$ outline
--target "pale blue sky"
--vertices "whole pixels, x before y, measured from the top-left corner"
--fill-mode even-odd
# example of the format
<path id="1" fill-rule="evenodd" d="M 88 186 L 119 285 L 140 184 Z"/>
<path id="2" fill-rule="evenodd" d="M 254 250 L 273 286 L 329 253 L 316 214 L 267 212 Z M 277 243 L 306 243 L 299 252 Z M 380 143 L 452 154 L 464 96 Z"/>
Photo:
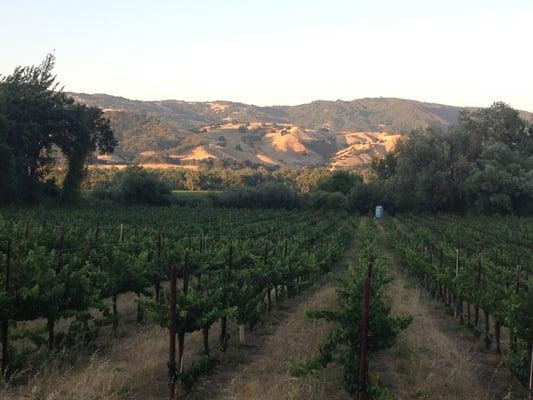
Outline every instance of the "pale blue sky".
<path id="1" fill-rule="evenodd" d="M 138 99 L 231 100 L 263 105 L 303 103 L 317 99 L 351 99 L 364 97 L 391 96 L 458 105 L 486 106 L 496 100 L 503 100 L 518 108 L 533 111 L 533 0 L 443 0 L 259 1 L 248 0 L 125 1 L 0 0 L 0 75 L 9 74 L 15 66 L 39 63 L 50 50 L 57 56 L 56 71 L 66 90 L 93 93 L 106 93 Z"/>

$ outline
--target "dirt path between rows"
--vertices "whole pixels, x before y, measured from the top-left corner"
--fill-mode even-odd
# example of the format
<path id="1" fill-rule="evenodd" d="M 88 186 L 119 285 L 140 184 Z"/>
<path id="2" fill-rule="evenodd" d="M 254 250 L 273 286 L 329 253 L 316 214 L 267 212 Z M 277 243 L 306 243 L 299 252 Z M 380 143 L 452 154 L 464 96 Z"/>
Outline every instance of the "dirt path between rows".
<path id="1" fill-rule="evenodd" d="M 370 368 L 390 389 L 398 400 L 409 399 L 444 399 L 463 400 L 521 399 L 525 398 L 522 387 L 511 375 L 501 361 L 501 357 L 484 348 L 480 340 L 476 339 L 467 329 L 463 327 L 420 287 L 402 272 L 387 241 L 383 226 L 378 222 L 378 232 L 385 256 L 389 263 L 393 281 L 386 287 L 386 293 L 392 303 L 392 315 L 407 314 L 413 316 L 413 322 L 400 336 L 396 345 L 380 354 L 373 360 Z"/>
<path id="2" fill-rule="evenodd" d="M 327 399 L 342 400 L 352 398 L 343 390 L 342 373 L 333 365 L 310 376 L 302 377 L 293 377 L 290 373 L 290 367 L 292 363 L 305 361 L 317 355 L 320 346 L 325 340 L 332 328 L 332 324 L 307 318 L 305 314 L 305 309 L 332 308 L 336 305 L 335 280 L 343 274 L 347 265 L 354 263 L 357 252 L 357 239 L 355 239 L 337 268 L 317 285 L 296 298 L 284 301 L 272 314 L 259 332 L 254 333 L 246 347 L 236 345 L 232 346 L 235 354 L 224 355 L 221 366 L 216 373 L 203 380 L 198 386 L 192 398 L 205 399 L 226 399 L 267 400 L 290 399 L 323 400 Z"/>

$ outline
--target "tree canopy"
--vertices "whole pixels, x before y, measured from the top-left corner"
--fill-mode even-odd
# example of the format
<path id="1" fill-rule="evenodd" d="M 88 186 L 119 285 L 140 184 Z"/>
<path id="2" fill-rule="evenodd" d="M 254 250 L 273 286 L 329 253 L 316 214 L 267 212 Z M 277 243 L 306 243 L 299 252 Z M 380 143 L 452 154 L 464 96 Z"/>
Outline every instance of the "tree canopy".
<path id="1" fill-rule="evenodd" d="M 490 108 L 462 112 L 457 125 L 446 130 L 430 128 L 412 132 L 407 139 L 402 141 L 394 152 L 373 163 L 376 180 L 389 189 L 395 208 L 402 210 L 424 210 L 434 212 L 462 212 L 531 214 L 533 210 L 533 127 L 526 121 L 521 118 L 519 112 L 504 103 L 494 103 Z"/>
<path id="2" fill-rule="evenodd" d="M 63 200 L 70 200 L 76 195 L 83 176 L 85 161 L 90 153 L 97 150 L 104 154 L 114 151 L 116 141 L 109 123 L 99 108 L 79 104 L 63 93 L 53 73 L 54 63 L 54 56 L 49 54 L 39 66 L 17 67 L 11 75 L 0 78 L 0 190 L 2 194 L 0 202 L 5 203 L 36 200 L 52 183 L 43 182 L 46 172 L 63 158 L 67 168 L 62 194 Z"/>

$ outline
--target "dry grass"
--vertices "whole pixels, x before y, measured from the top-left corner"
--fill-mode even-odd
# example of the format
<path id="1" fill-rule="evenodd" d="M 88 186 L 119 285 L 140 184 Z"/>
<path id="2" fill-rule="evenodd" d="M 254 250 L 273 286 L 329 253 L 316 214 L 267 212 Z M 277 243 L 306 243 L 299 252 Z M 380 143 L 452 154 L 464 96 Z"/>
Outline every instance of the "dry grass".
<path id="1" fill-rule="evenodd" d="M 377 157 L 382 157 L 388 152 L 393 151 L 402 136 L 398 134 L 392 134 L 385 132 L 348 132 L 337 138 L 341 148 L 331 160 L 333 168 L 344 168 L 367 165 Z"/>
<path id="2" fill-rule="evenodd" d="M 208 103 L 210 109 L 216 112 L 222 112 L 227 109 L 228 106 L 220 103 Z"/>
<path id="3" fill-rule="evenodd" d="M 185 160 L 202 160 L 210 158 L 219 158 L 217 153 L 216 155 L 215 153 L 211 147 L 207 146 L 197 146 L 188 153 L 180 157 L 180 159 Z"/>
<path id="4" fill-rule="evenodd" d="M 479 384 L 473 372 L 472 357 L 468 350 L 459 346 L 446 334 L 440 328 L 440 324 L 433 312 L 429 309 L 418 288 L 412 288 L 397 274 L 395 280 L 388 288 L 388 293 L 393 303 L 393 315 L 408 314 L 413 317 L 413 322 L 407 331 L 403 333 L 395 347 L 388 351 L 376 360 L 375 365 L 380 372 L 380 376 L 388 383 L 392 391 L 401 399 L 419 398 L 424 399 L 485 399 L 485 388 Z"/>
<path id="5" fill-rule="evenodd" d="M 301 153 L 311 151 L 306 146 L 304 140 L 310 140 L 309 135 L 306 135 L 304 131 L 297 129 L 299 130 L 289 130 L 286 134 L 282 134 L 281 130 L 275 133 L 270 133 L 266 134 L 266 138 L 270 139 L 272 143 L 273 148 L 277 151 L 284 152 L 293 151 L 291 152 Z"/>
<path id="6" fill-rule="evenodd" d="M 371 371 L 376 372 L 377 377 L 390 388 L 398 399 L 452 399 L 456 400 L 515 399 L 522 398 L 510 389 L 514 386 L 516 391 L 517 384 L 502 365 L 498 356 L 484 350 L 481 345 L 465 328 L 461 327 L 453 317 L 447 315 L 441 307 L 416 285 L 405 277 L 399 269 L 389 248 L 385 248 L 385 254 L 388 259 L 394 280 L 387 286 L 387 294 L 392 304 L 392 315 L 409 314 L 414 318 L 409 328 L 401 334 L 398 341 L 394 347 L 382 353 L 372 362 Z"/>
<path id="7" fill-rule="evenodd" d="M 331 328 L 326 322 L 310 320 L 304 314 L 306 308 L 334 307 L 336 298 L 332 279 L 325 279 L 321 285 L 317 285 L 295 299 L 284 299 L 255 331 L 247 334 L 247 346 L 238 345 L 237 326 L 229 323 L 230 349 L 224 354 L 216 354 L 218 325 L 213 326 L 210 337 L 211 347 L 215 356 L 220 357 L 222 364 L 212 376 L 205 377 L 192 397 L 202 399 L 221 398 L 244 399 L 342 399 L 347 398 L 341 388 L 342 384 L 340 374 L 332 367 L 308 377 L 296 378 L 289 375 L 290 362 L 307 360 L 315 355 Z M 52 360 L 32 375 L 26 384 L 0 388 L 0 400 L 24 399 L 47 400 L 110 399 L 151 400 L 167 398 L 167 371 L 168 331 L 152 325 L 141 326 L 135 323 L 136 298 L 132 293 L 119 297 L 119 311 L 123 314 L 117 339 L 113 339 L 110 330 L 103 330 L 97 342 L 99 350 L 91 354 L 82 354 L 70 367 Z M 187 367 L 202 350 L 202 339 L 200 331 L 186 336 L 186 351 L 184 363 Z M 352 248 L 343 262 L 343 266 L 352 261 L 356 250 Z"/>
<path id="8" fill-rule="evenodd" d="M 151 326 L 130 337 L 119 339 L 109 350 L 95 353 L 91 356 L 80 361 L 73 367 L 58 366 L 52 362 L 44 366 L 26 385 L 16 386 L 0 393 L 2 399 L 114 399 L 139 398 L 154 399 L 160 397 L 140 396 L 140 389 L 151 388 L 157 384 L 157 378 L 161 373 L 167 341 L 163 331 Z M 142 381 L 137 380 L 142 376 Z"/>
<path id="9" fill-rule="evenodd" d="M 113 339 L 110 327 L 103 329 L 97 341 L 99 350 L 91 354 L 80 353 L 71 366 L 58 362 L 56 358 L 42 365 L 38 371 L 32 373 L 27 384 L 0 389 L 0 399 L 44 399 L 49 400 L 66 399 L 157 399 L 159 395 L 150 397 L 143 394 L 146 390 L 153 393 L 158 393 L 160 384 L 165 386 L 165 364 L 168 339 L 166 331 L 154 326 L 140 326 L 135 323 L 136 299 L 135 294 L 125 294 L 119 298 L 119 310 L 123 316 L 119 326 L 118 339 Z M 27 324 L 38 325 L 44 321 L 33 321 Z"/>
<path id="10" fill-rule="evenodd" d="M 168 354 L 168 331 L 153 325 L 140 326 L 135 323 L 135 305 L 133 296 L 126 295 L 122 302 L 123 311 L 130 310 L 121 323 L 117 340 L 111 338 L 111 332 L 105 332 L 98 340 L 100 350 L 88 356 L 81 356 L 72 368 L 53 361 L 45 365 L 24 385 L 17 385 L 7 389 L 0 389 L 0 399 L 5 400 L 23 399 L 70 400 L 88 399 L 95 400 L 112 399 L 151 400 L 167 398 L 167 370 L 166 365 Z M 201 332 L 196 332 L 186 336 L 185 346 L 186 350 L 184 361 L 186 368 L 197 357 L 203 347 Z M 211 347 L 215 349 L 218 326 L 214 325 L 210 339 Z"/>
<path id="11" fill-rule="evenodd" d="M 33 373 L 27 384 L 0 389 L 0 400 L 29 399 L 42 400 L 107 399 L 144 399 L 151 400 L 167 398 L 166 364 L 168 347 L 168 331 L 155 326 L 140 326 L 135 323 L 136 297 L 132 294 L 125 294 L 119 300 L 119 310 L 124 316 L 119 327 L 118 339 L 113 339 L 110 330 L 104 330 L 98 340 L 100 350 L 90 355 L 82 355 L 69 367 L 52 360 Z M 282 382 L 276 386 L 277 394 L 281 390 L 303 393 L 326 391 L 326 386 L 331 383 L 326 377 L 312 377 L 295 380 L 288 375 L 288 355 L 301 361 L 313 355 L 329 329 L 328 325 L 309 320 L 303 315 L 306 307 L 328 306 L 334 304 L 334 289 L 329 285 L 321 288 L 309 297 L 302 297 L 285 302 L 264 322 L 264 326 L 248 336 L 249 346 L 238 346 L 236 326 L 230 322 L 229 331 L 231 338 L 230 350 L 223 355 L 216 354 L 223 359 L 222 375 L 233 366 L 244 367 L 246 374 L 232 382 L 231 388 L 254 391 L 254 385 L 259 385 L 269 373 L 269 369 L 276 372 L 270 377 L 274 380 L 281 376 Z M 199 331 L 186 336 L 186 351 L 184 363 L 187 367 L 202 350 L 202 338 Z M 207 378 L 204 382 L 210 395 L 204 396 L 200 393 L 198 398 L 211 398 L 218 392 L 225 394 L 222 385 Z M 218 329 L 218 323 L 211 329 L 210 342 L 215 355 Z M 248 382 L 252 365 L 260 365 L 263 370 Z M 304 398 L 300 397 L 278 397 L 272 393 L 272 398 Z M 263 398 L 258 393 L 258 397 L 243 396 L 239 398 Z M 331 398 L 325 396 L 312 398 Z"/>
<path id="12" fill-rule="evenodd" d="M 289 369 L 291 363 L 305 361 L 317 355 L 317 351 L 331 329 L 330 325 L 321 321 L 311 320 L 304 315 L 305 308 L 331 307 L 335 305 L 335 289 L 329 285 L 322 288 L 296 307 L 294 311 L 291 310 L 290 315 L 266 341 L 261 351 L 254 355 L 248 364 L 244 365 L 221 394 L 220 398 L 243 399 L 332 399 L 332 392 L 337 391 L 341 383 L 337 380 L 320 373 L 316 376 L 297 378 L 290 376 Z"/>
<path id="13" fill-rule="evenodd" d="M 291 364 L 308 360 L 317 355 L 320 347 L 333 327 L 325 321 L 308 319 L 305 315 L 305 309 L 334 308 L 336 304 L 336 294 L 333 279 L 344 271 L 346 265 L 353 262 L 357 250 L 353 245 L 335 272 L 324 282 L 295 299 L 285 300 L 282 304 L 265 322 L 259 331 L 249 336 L 248 345 L 244 348 L 233 345 L 234 352 L 224 355 L 221 368 L 216 374 L 206 379 L 198 388 L 196 395 L 201 399 L 259 399 L 263 400 L 292 399 L 311 399 L 315 400 L 332 399 L 351 399 L 344 391 L 341 373 L 333 365 L 312 375 L 301 377 L 293 377 L 290 373 Z"/>
<path id="14" fill-rule="evenodd" d="M 279 165 L 280 163 L 268 156 L 261 154 L 256 154 L 257 158 L 263 163 L 271 165 Z"/>
<path id="15" fill-rule="evenodd" d="M 199 166 L 193 165 L 184 165 L 165 163 L 141 163 L 135 164 L 144 168 L 149 169 L 180 169 L 197 170 Z M 120 169 L 118 170 L 125 169 L 133 164 L 89 164 L 88 167 L 90 169 Z M 179 158 L 178 156 L 173 158 Z"/>

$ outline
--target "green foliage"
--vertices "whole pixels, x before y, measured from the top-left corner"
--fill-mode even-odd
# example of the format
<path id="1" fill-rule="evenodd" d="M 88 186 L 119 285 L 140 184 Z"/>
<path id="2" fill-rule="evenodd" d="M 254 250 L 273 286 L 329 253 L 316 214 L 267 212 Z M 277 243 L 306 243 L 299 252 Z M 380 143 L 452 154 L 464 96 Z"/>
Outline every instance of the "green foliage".
<path id="1" fill-rule="evenodd" d="M 532 195 L 523 189 L 527 186 L 527 176 L 528 170 L 519 153 L 512 151 L 505 143 L 497 142 L 483 149 L 475 168 L 466 182 L 471 197 L 476 199 L 474 204 L 477 211 L 491 214 L 496 213 L 508 213 L 519 212 L 525 214 L 533 213 Z"/>
<path id="2" fill-rule="evenodd" d="M 363 214 L 367 214 L 373 211 L 376 205 L 381 205 L 386 207 L 388 213 L 392 214 L 394 207 L 388 199 L 387 201 L 388 195 L 385 189 L 379 183 L 371 182 L 367 184 L 362 184 L 355 186 L 347 197 L 347 208 L 349 210 Z"/>
<path id="3" fill-rule="evenodd" d="M 319 190 L 309 193 L 305 193 L 301 195 L 302 203 L 303 206 L 308 207 L 315 209 L 328 209 L 337 210 L 346 208 L 346 196 L 340 192 L 331 192 Z"/>
<path id="4" fill-rule="evenodd" d="M 208 103 L 162 102 L 133 102 L 126 99 L 97 95 L 91 96 L 79 95 L 88 104 L 127 111 L 113 111 L 109 113 L 121 141 L 118 152 L 129 160 L 138 160 L 142 151 L 155 150 L 159 161 L 178 163 L 172 155 L 206 143 L 203 137 L 189 130 L 198 127 L 198 121 L 218 126 L 230 118 L 240 125 L 243 141 L 251 146 L 262 140 L 266 131 L 265 127 L 249 130 L 244 121 L 262 121 L 297 124 L 302 127 L 318 129 L 329 126 L 321 132 L 326 134 L 340 130 L 380 130 L 385 120 L 390 131 L 406 132 L 416 128 L 398 147 L 396 151 L 376 160 L 372 164 L 376 185 L 343 179 L 343 173 L 332 174 L 321 169 L 293 172 L 280 168 L 251 167 L 250 163 L 225 161 L 198 162 L 200 171 L 176 171 L 163 173 L 175 189 L 206 190 L 224 190 L 256 185 L 269 181 L 288 184 L 304 192 L 319 190 L 342 192 L 345 196 L 354 195 L 346 201 L 349 209 L 365 213 L 378 203 L 384 205 L 388 211 L 420 211 L 466 213 L 514 213 L 529 216 L 533 210 L 533 171 L 531 155 L 533 151 L 533 128 L 523 117 L 532 118 L 528 113 L 521 113 L 502 103 L 495 103 L 491 108 L 462 111 L 454 107 L 439 106 L 397 99 L 368 99 L 351 102 L 319 102 L 293 107 L 260 107 L 224 102 L 224 109 L 214 112 Z M 513 162 L 509 164 L 502 163 L 503 146 L 509 149 Z M 326 199 L 318 195 L 316 204 L 323 204 Z M 235 149 L 243 151 L 240 145 L 235 145 Z"/>
<path id="5" fill-rule="evenodd" d="M 61 150 L 67 161 L 68 168 L 67 173 L 63 182 L 63 200 L 67 202 L 77 199 L 80 186 L 84 176 L 85 168 L 85 162 L 90 154 L 99 149 L 101 154 L 104 154 L 112 152 L 117 143 L 113 135 L 109 120 L 103 116 L 103 112 L 99 108 L 91 107 L 76 103 L 69 99 L 69 104 L 65 111 L 65 125 L 64 129 L 66 134 L 59 134 L 55 143 Z"/>
<path id="6" fill-rule="evenodd" d="M 363 182 L 361 177 L 355 173 L 339 170 L 334 172 L 329 176 L 322 180 L 318 185 L 318 189 L 329 192 L 338 192 L 342 193 L 346 195 L 350 193 L 355 187 L 359 185 Z"/>
<path id="7" fill-rule="evenodd" d="M 213 370 L 220 362 L 217 359 L 204 355 L 198 359 L 194 360 L 190 368 L 186 371 L 178 375 L 177 382 L 187 391 L 193 388 L 193 387 L 196 382 L 201 376 L 206 374 Z"/>
<path id="8" fill-rule="evenodd" d="M 337 289 L 337 297 L 338 309 L 334 311 L 326 310 L 307 312 L 308 317 L 323 319 L 336 323 L 336 328 L 329 336 L 327 340 L 320 348 L 319 356 L 301 365 L 292 366 L 292 371 L 297 374 L 305 374 L 324 367 L 329 363 L 334 361 L 342 366 L 345 385 L 349 392 L 356 393 L 358 389 L 358 377 L 361 336 L 362 306 L 365 280 L 367 273 L 368 246 L 372 244 L 375 226 L 367 224 L 359 242 L 358 264 L 350 266 L 346 277 L 339 281 Z M 368 350 L 369 358 L 378 351 L 392 346 L 395 342 L 398 333 L 409 325 L 412 319 L 408 316 L 394 318 L 390 317 L 390 307 L 384 299 L 383 286 L 388 281 L 384 260 L 378 252 L 375 257 L 371 284 L 372 289 L 371 294 Z M 377 386 L 370 390 L 377 394 L 382 392 Z"/>
<path id="9" fill-rule="evenodd" d="M 496 102 L 489 108 L 472 111 L 463 111 L 460 115 L 460 125 L 473 135 L 478 146 L 485 147 L 499 142 L 505 144 L 512 150 L 523 151 L 528 152 L 532 150 L 531 144 L 532 136 L 531 128 L 526 121 L 522 119 L 519 112 L 502 102 Z"/>
<path id="10" fill-rule="evenodd" d="M 516 293 L 507 299 L 507 308 L 506 316 L 509 324 L 513 329 L 514 334 L 522 338 L 529 343 L 533 343 L 533 284 L 527 281 L 525 290 L 521 290 L 518 294 Z"/>
<path id="11" fill-rule="evenodd" d="M 257 143 L 261 142 L 262 138 L 264 137 L 266 133 L 266 129 L 264 128 L 257 128 L 253 130 L 248 130 L 248 128 L 244 127 L 244 132 L 241 126 L 239 129 L 240 134 L 241 133 L 246 133 L 246 135 L 242 136 L 242 141 L 252 147 Z"/>
<path id="12" fill-rule="evenodd" d="M 458 126 L 445 130 L 431 128 L 421 131 L 415 131 L 398 145 L 393 155 L 374 162 L 372 166 L 376 177 L 386 190 L 388 200 L 392 200 L 393 207 L 400 210 L 423 210 L 433 212 L 454 212 L 458 213 L 473 212 L 490 214 L 497 213 L 512 213 L 528 215 L 533 211 L 533 197 L 531 179 L 533 175 L 533 163 L 531 158 L 533 149 L 533 129 L 526 120 L 521 119 L 519 113 L 503 103 L 495 103 L 492 107 L 473 112 L 467 111 L 463 112 Z"/>
<path id="13" fill-rule="evenodd" d="M 525 385 L 528 383 L 529 373 L 529 363 L 531 351 L 526 342 L 522 341 L 518 341 L 520 342 L 512 343 L 510 348 L 507 353 L 505 361 L 507 366 L 512 373 Z"/>
<path id="14" fill-rule="evenodd" d="M 533 287 L 526 277 L 531 274 L 533 256 L 530 250 L 530 238 L 533 232 L 530 219 L 511 217 L 500 218 L 492 217 L 461 218 L 455 217 L 425 217 L 402 218 L 401 225 L 392 223 L 387 224 L 390 242 L 394 244 L 397 255 L 406 269 L 448 307 L 454 308 L 461 321 L 471 327 L 475 333 L 479 333 L 479 323 L 470 313 L 463 311 L 463 303 L 481 309 L 496 321 L 499 326 L 507 327 L 514 338 L 506 360 L 507 365 L 522 381 L 527 373 L 527 361 L 533 337 Z M 496 335 L 490 336 L 485 332 L 486 343 L 489 347 L 494 339 L 498 350 L 500 345 Z"/>
<path id="15" fill-rule="evenodd" d="M 393 152 L 389 152 L 383 157 L 378 157 L 372 160 L 371 167 L 374 172 L 379 180 L 384 180 L 392 177 L 396 172 L 397 162 L 398 162 L 396 154 Z"/>
<path id="16" fill-rule="evenodd" d="M 309 168 L 295 169 L 254 165 L 247 163 L 230 163 L 224 160 L 215 161 L 207 161 L 199 164 L 197 169 L 180 168 L 172 169 L 148 169 L 151 173 L 155 174 L 173 190 L 191 190 L 195 191 L 202 190 L 229 190 L 256 186 L 268 182 L 278 183 L 293 187 L 299 192 L 306 193 L 316 191 L 319 183 L 332 173 L 324 168 Z M 92 168 L 87 171 L 86 176 L 82 184 L 82 188 L 91 190 L 102 184 L 107 185 L 115 181 L 116 175 L 121 171 L 117 168 Z M 64 173 L 54 168 L 47 176 L 61 183 L 64 179 Z"/>
<path id="17" fill-rule="evenodd" d="M 32 201 L 38 199 L 43 193 L 43 183 L 45 174 L 58 160 L 58 150 L 65 159 L 68 168 L 63 190 L 63 198 L 69 201 L 73 200 L 83 177 L 84 165 L 87 156 L 98 149 L 102 153 L 112 152 L 116 144 L 109 122 L 103 115 L 100 109 L 79 104 L 59 90 L 53 71 L 54 57 L 49 54 L 40 66 L 17 67 L 13 74 L 0 79 L 0 159 L 2 170 L 0 174 L 1 202 Z"/>
<path id="18" fill-rule="evenodd" d="M 164 123 L 156 117 L 142 113 L 136 113 L 121 111 L 107 113 L 113 128 L 116 132 L 118 143 L 116 154 L 126 160 L 131 161 L 136 161 L 140 159 L 143 151 L 150 150 L 155 148 L 162 151 L 173 149 L 182 146 L 184 150 L 195 143 L 184 143 L 185 135 L 181 132 Z"/>
<path id="19" fill-rule="evenodd" d="M 284 208 L 291 209 L 299 206 L 299 201 L 298 194 L 291 188 L 282 184 L 266 183 L 257 187 L 212 194 L 211 198 L 215 205 L 230 207 L 261 208 Z"/>
<path id="20" fill-rule="evenodd" d="M 171 201 L 171 192 L 167 185 L 158 178 L 158 176 L 139 167 L 128 167 L 115 176 L 115 182 L 109 185 L 99 187 L 92 193 L 97 199 L 104 200 L 109 199 L 121 203 L 129 205 L 137 204 L 154 205 L 168 205 Z"/>
<path id="21" fill-rule="evenodd" d="M 48 349 L 55 355 L 60 350 L 80 349 L 96 338 L 101 326 L 111 325 L 116 333 L 121 321 L 118 304 L 123 293 L 137 293 L 139 308 L 152 320 L 167 328 L 169 296 L 167 280 L 169 264 L 175 263 L 180 267 L 179 276 L 177 331 L 182 334 L 199 330 L 206 331 L 219 319 L 224 317 L 252 327 L 260 321 L 268 307 L 265 301 L 267 290 L 287 286 L 293 296 L 328 271 L 341 256 L 354 228 L 354 219 L 345 213 L 275 210 L 228 210 L 206 207 L 201 210 L 184 207 L 131 207 L 125 214 L 122 208 L 98 207 L 85 209 L 61 208 L 0 209 L 0 244 L 11 240 L 12 282 L 8 291 L 0 285 L 0 320 L 10 320 L 10 373 L 36 362 L 37 352 Z M 212 367 L 213 359 L 202 357 L 178 377 L 184 386 L 191 385 L 199 375 Z M 47 320 L 47 326 L 31 330 L 18 328 L 15 322 L 42 319 Z M 6 248 L 3 244 L 0 248 L 0 264 L 5 265 Z M 0 281 L 5 282 L 5 271 L 4 267 L 0 271 Z"/>
<path id="22" fill-rule="evenodd" d="M 498 102 L 490 108 L 462 114 L 459 125 L 444 130 L 433 127 L 412 132 L 406 139 L 400 142 L 394 152 L 372 162 L 373 174 L 364 183 L 360 176 L 352 172 L 342 171 L 331 172 L 324 168 L 305 168 L 294 170 L 288 168 L 259 166 L 244 162 L 209 160 L 198 164 L 198 169 L 159 170 L 155 172 L 174 189 L 225 191 L 231 192 L 217 197 L 215 203 L 228 206 L 265 207 L 305 207 L 329 209 L 345 208 L 365 215 L 377 205 L 383 205 L 389 214 L 405 211 L 417 211 L 490 214 L 499 213 L 529 215 L 533 212 L 533 131 L 529 123 L 521 119 L 518 112 Z M 267 183 L 275 183 L 285 185 L 305 194 L 299 195 L 295 202 L 289 201 L 280 194 L 279 203 L 260 199 L 262 190 L 257 187 Z M 91 170 L 83 187 L 92 188 L 101 180 L 109 182 L 116 171 Z M 264 127 L 243 136 L 250 139 L 263 134 Z M 9 154 L 5 160 L 6 168 L 10 168 Z M 59 183 L 62 176 L 55 175 Z M 273 193 L 267 193 L 268 200 Z M 287 193 L 284 188 L 279 193 Z"/>

